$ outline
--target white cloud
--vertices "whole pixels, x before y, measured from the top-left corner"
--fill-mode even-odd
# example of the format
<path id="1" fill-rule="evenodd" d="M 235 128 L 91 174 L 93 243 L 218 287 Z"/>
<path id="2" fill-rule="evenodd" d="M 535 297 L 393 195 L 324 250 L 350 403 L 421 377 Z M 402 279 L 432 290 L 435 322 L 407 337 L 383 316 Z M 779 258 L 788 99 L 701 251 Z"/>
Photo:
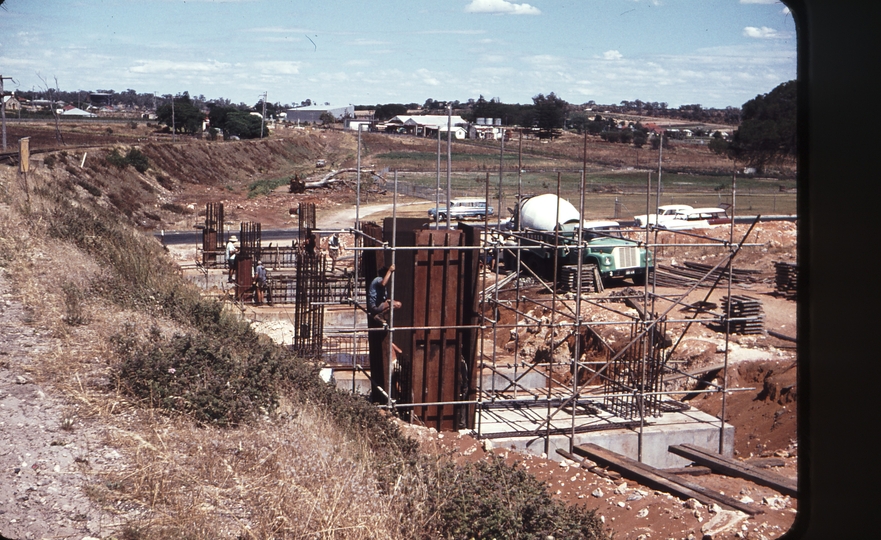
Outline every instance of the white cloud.
<path id="1" fill-rule="evenodd" d="M 273 74 L 295 75 L 300 73 L 301 62 L 281 61 L 257 61 L 252 65 L 260 70 L 266 70 Z"/>
<path id="2" fill-rule="evenodd" d="M 781 10 L 781 14 L 785 15 L 789 15 L 791 12 L 788 6 L 783 6 L 785 7 Z"/>
<path id="3" fill-rule="evenodd" d="M 756 38 L 776 38 L 781 37 L 779 33 L 774 29 L 768 27 L 764 27 L 759 28 L 753 27 L 745 27 L 743 30 L 743 35 L 747 37 Z"/>
<path id="4" fill-rule="evenodd" d="M 602 57 L 606 60 L 619 60 L 623 58 L 623 55 L 619 51 L 615 50 L 610 50 L 603 53 Z"/>
<path id="5" fill-rule="evenodd" d="M 510 59 L 504 55 L 498 54 L 483 54 L 481 57 L 481 63 L 488 64 L 499 64 L 507 62 Z"/>
<path id="6" fill-rule="evenodd" d="M 557 57 L 550 55 L 531 55 L 523 57 L 523 60 L 532 64 L 542 66 L 546 66 L 550 64 L 559 61 Z"/>
<path id="7" fill-rule="evenodd" d="M 506 0 L 473 0 L 465 7 L 465 11 L 469 13 L 486 13 L 524 15 L 538 15 L 542 12 L 537 8 L 526 3 L 518 4 L 513 3 Z"/>
<path id="8" fill-rule="evenodd" d="M 134 73 L 160 73 L 177 72 L 181 71 L 186 72 L 204 72 L 215 71 L 230 67 L 230 64 L 215 61 L 201 62 L 180 62 L 165 60 L 140 60 L 128 70 Z"/>
<path id="9" fill-rule="evenodd" d="M 431 86 L 436 86 L 440 85 L 440 80 L 435 77 L 429 70 L 423 68 L 416 71 L 417 77 L 424 83 Z"/>

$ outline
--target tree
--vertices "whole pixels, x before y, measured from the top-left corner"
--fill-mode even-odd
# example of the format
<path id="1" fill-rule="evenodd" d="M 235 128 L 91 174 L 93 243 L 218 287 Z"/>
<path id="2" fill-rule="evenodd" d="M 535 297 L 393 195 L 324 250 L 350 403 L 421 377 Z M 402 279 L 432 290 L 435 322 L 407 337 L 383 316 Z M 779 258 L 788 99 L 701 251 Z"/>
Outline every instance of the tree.
<path id="1" fill-rule="evenodd" d="M 587 126 L 590 122 L 588 116 L 583 112 L 579 112 L 570 116 L 567 122 L 569 129 L 575 130 L 577 134 L 583 134 L 587 130 Z"/>
<path id="2" fill-rule="evenodd" d="M 729 143 L 724 139 L 719 131 L 715 131 L 712 136 L 712 139 L 708 145 L 708 148 L 712 151 L 717 154 L 729 154 Z"/>
<path id="3" fill-rule="evenodd" d="M 337 122 L 337 120 L 335 116 L 327 111 L 325 111 L 320 115 L 319 120 L 322 124 L 327 125 L 333 124 Z"/>
<path id="4" fill-rule="evenodd" d="M 374 118 L 379 121 L 388 120 L 399 115 L 404 115 L 408 112 L 406 106 L 402 104 L 385 104 L 383 105 L 377 105 L 374 114 Z"/>
<path id="5" fill-rule="evenodd" d="M 157 109 L 157 121 L 171 128 L 177 133 L 195 134 L 201 131 L 205 115 L 200 109 L 193 105 L 193 104 L 187 91 L 173 98 L 171 104 L 167 103 Z M 172 112 L 172 105 L 174 108 Z"/>
<path id="6" fill-rule="evenodd" d="M 648 135 L 644 132 L 638 131 L 633 133 L 633 143 L 636 148 L 642 148 L 648 140 Z"/>
<path id="7" fill-rule="evenodd" d="M 285 107 L 278 102 L 272 103 L 267 101 L 265 105 L 265 110 L 266 118 L 270 118 L 277 117 L 280 113 L 285 111 Z M 264 108 L 264 104 L 262 99 L 255 103 L 255 105 L 250 109 L 256 112 L 263 114 Z"/>
<path id="8" fill-rule="evenodd" d="M 261 118 L 252 114 L 248 107 L 230 105 L 228 101 L 216 100 L 208 105 L 209 111 L 208 118 L 212 128 L 220 130 L 226 138 L 233 135 L 244 139 L 249 138 L 259 138 L 266 135 L 266 129 L 261 133 Z"/>
<path id="9" fill-rule="evenodd" d="M 566 111 L 570 105 L 552 92 L 546 96 L 542 94 L 533 97 L 533 101 L 535 113 L 535 124 L 539 129 L 539 137 L 552 137 L 555 131 L 563 127 Z"/>
<path id="10" fill-rule="evenodd" d="M 598 114 L 594 120 L 588 123 L 587 124 L 586 128 L 589 134 L 593 135 L 597 135 L 604 131 L 606 124 Z"/>
<path id="11" fill-rule="evenodd" d="M 226 137 L 237 136 L 243 139 L 262 138 L 265 134 L 265 126 L 259 117 L 248 112 L 236 110 L 227 114 L 225 124 L 223 127 L 223 131 Z M 264 130 L 261 134 L 261 126 L 264 126 Z"/>
<path id="12" fill-rule="evenodd" d="M 796 136 L 797 82 L 792 80 L 781 84 L 768 93 L 757 97 L 743 104 L 741 116 L 742 121 L 732 140 L 728 155 L 736 159 L 745 161 L 761 173 L 767 165 L 777 163 L 796 154 Z"/>

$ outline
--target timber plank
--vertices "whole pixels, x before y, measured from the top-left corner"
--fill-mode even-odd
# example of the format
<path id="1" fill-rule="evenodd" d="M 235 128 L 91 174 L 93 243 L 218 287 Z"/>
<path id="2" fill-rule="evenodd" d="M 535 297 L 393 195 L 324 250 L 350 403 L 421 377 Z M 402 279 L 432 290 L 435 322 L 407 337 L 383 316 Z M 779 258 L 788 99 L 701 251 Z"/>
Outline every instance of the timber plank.
<path id="1" fill-rule="evenodd" d="M 610 467 L 618 471 L 625 477 L 638 482 L 651 488 L 667 492 L 683 499 L 693 498 L 706 505 L 717 503 L 721 506 L 731 510 L 736 510 L 752 515 L 762 512 L 762 509 L 754 508 L 733 498 L 691 482 L 685 480 L 674 474 L 667 473 L 663 471 L 590 443 L 573 446 L 573 453 L 586 457 L 602 465 Z"/>
<path id="2" fill-rule="evenodd" d="M 797 497 L 797 482 L 778 474 L 768 471 L 761 470 L 754 466 L 729 459 L 702 448 L 689 444 L 669 446 L 669 451 L 703 465 L 730 476 L 748 479 L 760 485 L 774 489 L 782 494 Z"/>
<path id="3" fill-rule="evenodd" d="M 700 466 L 692 466 L 690 467 L 676 468 L 666 469 L 662 469 L 663 472 L 671 474 L 682 475 L 689 475 L 694 476 L 711 474 L 713 470 L 708 467 Z"/>

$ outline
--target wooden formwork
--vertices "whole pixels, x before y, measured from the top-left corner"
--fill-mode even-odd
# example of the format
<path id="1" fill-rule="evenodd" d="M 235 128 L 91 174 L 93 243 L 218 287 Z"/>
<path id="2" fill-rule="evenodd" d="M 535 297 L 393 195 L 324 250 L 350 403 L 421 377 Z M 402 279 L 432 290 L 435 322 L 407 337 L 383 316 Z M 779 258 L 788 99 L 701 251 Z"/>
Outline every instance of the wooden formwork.
<path id="1" fill-rule="evenodd" d="M 308 203 L 300 202 L 298 210 L 298 225 L 299 243 L 302 245 L 306 237 L 306 234 L 316 228 L 316 212 L 315 203 Z"/>
<path id="2" fill-rule="evenodd" d="M 392 397 L 399 403 L 446 403 L 442 405 L 419 406 L 411 408 L 411 420 L 442 430 L 453 430 L 474 426 L 474 407 L 470 405 L 456 405 L 452 402 L 473 400 L 476 396 L 476 380 L 475 359 L 477 332 L 473 327 L 477 319 L 477 285 L 478 251 L 471 249 L 452 249 L 479 245 L 479 234 L 474 228 L 462 225 L 456 230 L 432 230 L 424 228 L 424 219 L 397 219 L 397 239 L 392 236 L 392 221 L 389 217 L 382 230 L 383 241 L 396 247 L 418 247 L 422 249 L 400 249 L 395 251 L 394 298 L 402 302 L 402 308 L 395 310 L 393 326 L 412 329 L 394 330 L 394 342 L 402 351 L 399 358 L 400 372 L 392 379 Z M 380 368 L 382 377 L 376 382 L 385 388 L 388 376 L 387 346 L 371 345 L 371 377 L 376 381 L 379 373 L 373 374 L 374 365 Z M 365 267 L 375 266 L 366 274 L 368 281 L 377 274 L 378 267 L 391 262 L 385 252 L 365 251 Z M 376 353 L 386 357 L 375 358 Z"/>

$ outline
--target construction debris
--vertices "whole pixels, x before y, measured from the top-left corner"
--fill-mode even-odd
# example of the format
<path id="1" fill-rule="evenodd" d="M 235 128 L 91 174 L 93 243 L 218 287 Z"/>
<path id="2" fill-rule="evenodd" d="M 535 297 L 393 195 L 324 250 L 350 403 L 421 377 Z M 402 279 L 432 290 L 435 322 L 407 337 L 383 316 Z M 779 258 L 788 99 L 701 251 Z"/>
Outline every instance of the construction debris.
<path id="1" fill-rule="evenodd" d="M 730 332 L 738 334 L 764 334 L 764 314 L 761 301 L 755 298 L 744 295 L 735 295 L 730 297 L 724 296 L 722 308 L 723 312 L 729 314 L 729 328 Z"/>
<path id="2" fill-rule="evenodd" d="M 791 300 L 797 300 L 798 274 L 798 264 L 782 262 L 775 262 L 775 286 L 777 294 Z"/>

